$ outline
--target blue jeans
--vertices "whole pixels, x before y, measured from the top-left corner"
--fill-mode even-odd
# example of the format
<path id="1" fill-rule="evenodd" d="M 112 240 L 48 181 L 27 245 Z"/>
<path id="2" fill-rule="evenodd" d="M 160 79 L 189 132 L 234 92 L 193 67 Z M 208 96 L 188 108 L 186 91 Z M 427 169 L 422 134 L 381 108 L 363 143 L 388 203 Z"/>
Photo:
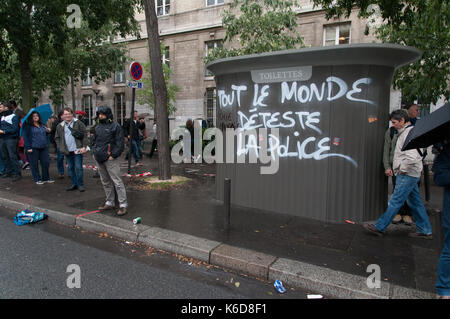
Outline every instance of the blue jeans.
<path id="1" fill-rule="evenodd" d="M 56 148 L 57 158 L 57 166 L 58 172 L 60 175 L 64 175 L 65 170 L 64 165 L 64 155 L 60 152 L 58 148 Z"/>
<path id="2" fill-rule="evenodd" d="M 49 163 L 50 165 L 49 156 L 49 149 L 47 148 L 41 149 L 37 149 L 33 148 L 31 153 L 27 152 L 28 157 L 30 161 L 30 166 L 33 177 L 35 182 L 42 181 L 47 181 L 50 179 L 49 174 Z M 39 161 L 42 169 L 42 177 L 39 170 L 39 169 Z"/>
<path id="3" fill-rule="evenodd" d="M 381 231 L 384 232 L 390 224 L 397 213 L 406 200 L 413 213 L 418 232 L 424 234 L 428 235 L 432 233 L 431 225 L 426 211 L 421 199 L 418 186 L 418 182 L 420 178 L 413 177 L 406 175 L 396 175 L 396 185 L 393 193 L 389 201 L 387 210 L 385 212 L 378 220 L 375 224 L 376 228 Z"/>
<path id="4" fill-rule="evenodd" d="M 139 143 L 141 143 L 137 140 L 131 139 L 132 151 L 133 154 L 135 159 L 136 163 L 138 163 L 140 159 L 140 148 Z"/>
<path id="5" fill-rule="evenodd" d="M 72 152 L 68 155 L 66 155 L 66 160 L 68 165 L 68 169 L 71 179 L 73 187 L 74 186 L 84 186 L 83 179 L 83 155 L 81 154 L 75 154 Z"/>
<path id="6" fill-rule="evenodd" d="M 0 152 L 5 168 L 5 174 L 17 176 L 21 176 L 21 169 L 19 165 L 17 153 L 17 149 L 18 139 L 16 138 L 0 138 Z"/>
<path id="7" fill-rule="evenodd" d="M 5 171 L 5 167 L 2 157 L 1 152 L 1 148 L 0 150 L 0 175 L 3 175 Z"/>
<path id="8" fill-rule="evenodd" d="M 444 245 L 439 261 L 438 266 L 437 277 L 437 281 L 435 286 L 437 294 L 441 296 L 450 296 L 450 229 L 444 229 L 445 233 Z"/>

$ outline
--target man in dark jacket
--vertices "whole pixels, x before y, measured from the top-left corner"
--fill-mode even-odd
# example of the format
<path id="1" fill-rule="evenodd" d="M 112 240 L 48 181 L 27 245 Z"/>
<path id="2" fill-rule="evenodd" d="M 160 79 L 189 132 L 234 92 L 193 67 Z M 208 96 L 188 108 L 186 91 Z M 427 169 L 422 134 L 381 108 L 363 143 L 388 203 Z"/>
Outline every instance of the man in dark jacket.
<path id="1" fill-rule="evenodd" d="M 139 112 L 135 111 L 133 116 L 133 120 L 129 119 L 125 121 L 124 126 L 123 124 L 124 136 L 128 138 L 129 145 L 132 149 L 132 152 L 135 158 L 136 164 L 140 166 L 140 161 L 141 157 L 139 144 L 140 142 L 139 134 L 139 130 L 145 130 L 145 123 L 141 123 L 138 119 L 138 113 Z M 131 128 L 131 133 L 130 131 Z M 128 154 L 127 157 L 128 159 Z"/>
<path id="2" fill-rule="evenodd" d="M 5 168 L 5 171 L 2 177 L 13 177 L 13 181 L 21 180 L 21 171 L 18 160 L 17 153 L 17 146 L 19 138 L 19 118 L 14 114 L 10 104 L 7 102 L 5 103 L 0 103 L 0 151 Z"/>
<path id="3" fill-rule="evenodd" d="M 434 175 L 434 181 L 436 185 L 444 187 L 444 194 L 442 218 L 442 226 L 444 229 L 444 246 L 442 250 L 438 266 L 437 281 L 435 286 L 438 297 L 444 299 L 450 299 L 450 141 L 444 141 L 443 143 L 435 146 L 439 153 L 436 157 L 433 165 Z"/>
<path id="4" fill-rule="evenodd" d="M 106 201 L 104 206 L 97 208 L 102 211 L 114 209 L 115 205 L 115 190 L 117 193 L 120 208 L 116 215 L 121 216 L 127 214 L 127 201 L 126 190 L 120 174 L 120 163 L 118 158 L 122 153 L 124 149 L 124 140 L 122 128 L 117 122 L 113 121 L 112 111 L 109 107 L 103 106 L 98 109 L 99 122 L 95 129 L 92 144 L 93 155 L 96 160 L 101 180 L 106 196 Z"/>
<path id="5" fill-rule="evenodd" d="M 59 175 L 59 178 L 64 178 L 65 169 L 64 164 L 64 155 L 62 154 L 57 146 L 55 138 L 56 130 L 58 126 L 63 120 L 62 121 L 63 110 L 61 110 L 58 114 L 57 119 L 52 123 L 50 135 L 50 140 L 55 146 L 57 157 L 57 167 Z"/>

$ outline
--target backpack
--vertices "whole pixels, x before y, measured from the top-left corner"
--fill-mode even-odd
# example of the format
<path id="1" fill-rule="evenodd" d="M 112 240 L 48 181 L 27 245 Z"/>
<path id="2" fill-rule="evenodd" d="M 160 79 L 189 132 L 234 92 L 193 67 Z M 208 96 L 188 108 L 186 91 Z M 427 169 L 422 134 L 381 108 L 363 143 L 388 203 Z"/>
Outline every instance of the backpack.
<path id="1" fill-rule="evenodd" d="M 392 140 L 395 134 L 398 133 L 397 129 L 393 126 L 391 126 L 390 129 L 390 136 L 391 140 Z"/>

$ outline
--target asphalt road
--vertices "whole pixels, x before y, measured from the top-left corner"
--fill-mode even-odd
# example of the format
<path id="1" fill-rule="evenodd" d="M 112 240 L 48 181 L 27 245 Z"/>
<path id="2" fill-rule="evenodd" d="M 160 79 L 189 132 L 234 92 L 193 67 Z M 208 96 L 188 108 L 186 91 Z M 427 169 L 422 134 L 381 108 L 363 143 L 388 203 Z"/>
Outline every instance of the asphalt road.
<path id="1" fill-rule="evenodd" d="M 93 234 L 76 228 L 58 224 L 47 220 L 33 225 L 17 226 L 13 223 L 11 211 L 0 207 L 0 299 L 21 298 L 52 298 L 61 299 L 122 298 L 207 299 L 243 299 L 288 298 L 305 299 L 308 292 L 289 288 L 286 294 L 280 295 L 273 289 L 273 283 L 258 279 L 244 276 L 190 259 L 158 251 L 143 245 L 139 245 L 112 238 L 104 234 Z"/>

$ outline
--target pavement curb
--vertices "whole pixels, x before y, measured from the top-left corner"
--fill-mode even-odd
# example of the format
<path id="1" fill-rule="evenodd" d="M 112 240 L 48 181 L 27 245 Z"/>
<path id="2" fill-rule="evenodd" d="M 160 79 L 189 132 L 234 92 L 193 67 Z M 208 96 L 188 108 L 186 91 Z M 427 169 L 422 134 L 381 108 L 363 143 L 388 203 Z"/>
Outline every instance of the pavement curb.
<path id="1" fill-rule="evenodd" d="M 143 243 L 157 249 L 179 254 L 206 262 L 212 265 L 219 266 L 271 281 L 280 280 L 289 286 L 320 292 L 324 295 L 336 298 L 387 299 L 435 299 L 435 294 L 382 282 L 380 289 L 368 289 L 366 282 L 367 278 L 338 271 L 323 267 L 292 260 L 264 254 L 259 252 L 232 246 L 226 244 L 173 231 L 141 224 L 135 225 L 128 221 L 105 215 L 94 214 L 81 217 L 33 205 L 33 200 L 23 196 L 14 196 L 21 201 L 3 198 L 4 193 L 0 191 L 0 206 L 14 210 L 28 209 L 45 213 L 49 216 L 49 220 L 72 226 L 76 226 L 88 231 L 100 233 L 104 232 L 114 237 L 129 241 Z"/>
<path id="2" fill-rule="evenodd" d="M 166 251 L 183 255 L 187 257 L 194 258 L 205 262 L 210 263 L 211 252 L 221 243 L 205 239 L 157 227 L 150 227 L 149 229 L 139 234 L 138 241 L 139 242 L 146 244 L 154 248 Z"/>

